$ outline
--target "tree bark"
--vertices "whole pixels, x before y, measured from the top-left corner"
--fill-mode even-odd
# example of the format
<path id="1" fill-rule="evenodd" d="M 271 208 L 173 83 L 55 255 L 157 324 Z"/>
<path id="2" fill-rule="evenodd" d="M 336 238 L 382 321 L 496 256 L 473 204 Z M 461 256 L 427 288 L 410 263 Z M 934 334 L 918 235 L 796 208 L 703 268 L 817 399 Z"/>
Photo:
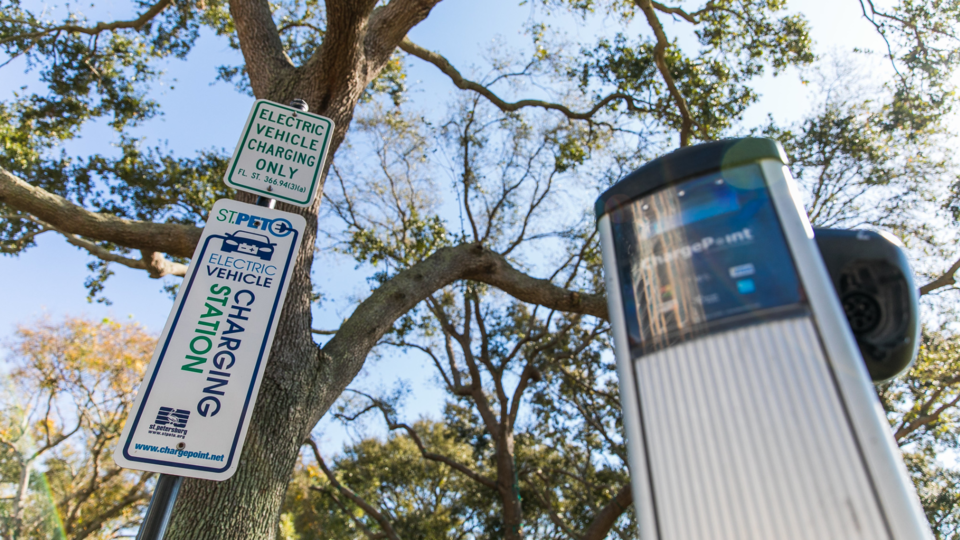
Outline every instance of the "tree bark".
<path id="1" fill-rule="evenodd" d="M 496 459 L 498 480 L 497 484 L 502 503 L 502 514 L 504 525 L 504 539 L 509 540 L 520 540 L 524 537 L 522 529 L 522 509 L 514 453 L 514 441 L 512 433 L 508 433 L 506 429 L 502 429 L 500 435 L 497 439 Z"/>
<path id="2" fill-rule="evenodd" d="M 17 493 L 14 499 L 11 531 L 13 540 L 17 540 L 23 537 L 23 522 L 26 498 L 28 494 L 30 474 L 32 464 L 32 460 L 23 460 L 21 463 L 21 472 L 17 489 Z"/>
<path id="3" fill-rule="evenodd" d="M 293 274 L 253 414 L 237 472 L 231 479 L 223 482 L 189 479 L 181 487 L 167 539 L 274 539 L 281 504 L 304 437 L 316 423 L 309 423 L 314 414 L 305 407 L 315 389 L 318 361 L 318 350 L 311 337 L 311 317 L 310 308 L 312 287 L 310 277 L 316 233 L 316 201 L 310 209 L 297 209 L 280 203 L 277 208 L 302 214 L 307 220 L 302 245 Z"/>

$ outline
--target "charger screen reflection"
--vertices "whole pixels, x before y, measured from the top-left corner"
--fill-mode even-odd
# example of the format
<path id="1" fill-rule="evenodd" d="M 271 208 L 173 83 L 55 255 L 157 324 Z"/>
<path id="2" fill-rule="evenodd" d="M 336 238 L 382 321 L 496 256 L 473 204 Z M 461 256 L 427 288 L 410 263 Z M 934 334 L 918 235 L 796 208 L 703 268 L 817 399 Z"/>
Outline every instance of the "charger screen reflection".
<path id="1" fill-rule="evenodd" d="M 750 165 L 708 175 L 668 187 L 618 208 L 610 213 L 632 357 L 636 357 L 720 328 L 762 320 L 804 304 L 804 295 L 780 225 L 758 166 Z"/>

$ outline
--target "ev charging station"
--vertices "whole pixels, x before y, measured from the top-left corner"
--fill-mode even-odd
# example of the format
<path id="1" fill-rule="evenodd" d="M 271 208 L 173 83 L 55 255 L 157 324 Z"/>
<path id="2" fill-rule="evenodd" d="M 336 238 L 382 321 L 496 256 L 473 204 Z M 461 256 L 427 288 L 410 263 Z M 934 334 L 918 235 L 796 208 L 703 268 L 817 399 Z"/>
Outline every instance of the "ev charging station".
<path id="1" fill-rule="evenodd" d="M 918 342 L 917 294 L 907 262 L 895 239 L 864 231 L 817 231 L 816 240 L 780 145 L 774 140 L 751 138 L 720 141 L 677 150 L 634 171 L 600 196 L 596 204 L 610 314 L 614 338 L 635 506 L 642 540 L 852 539 L 901 540 L 933 537 L 871 382 L 896 376 L 912 364 Z"/>

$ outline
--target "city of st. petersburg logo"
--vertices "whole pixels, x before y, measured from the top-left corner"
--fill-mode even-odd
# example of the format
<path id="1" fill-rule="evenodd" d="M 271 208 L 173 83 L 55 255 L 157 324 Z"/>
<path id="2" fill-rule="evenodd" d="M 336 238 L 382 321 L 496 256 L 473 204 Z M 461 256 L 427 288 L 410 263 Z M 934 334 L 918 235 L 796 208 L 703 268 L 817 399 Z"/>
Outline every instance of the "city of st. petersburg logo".
<path id="1" fill-rule="evenodd" d="M 190 411 L 185 409 L 176 409 L 172 407 L 160 407 L 156 417 L 153 423 L 149 425 L 148 432 L 153 434 L 184 439 L 187 433 L 186 427 L 190 416 Z"/>

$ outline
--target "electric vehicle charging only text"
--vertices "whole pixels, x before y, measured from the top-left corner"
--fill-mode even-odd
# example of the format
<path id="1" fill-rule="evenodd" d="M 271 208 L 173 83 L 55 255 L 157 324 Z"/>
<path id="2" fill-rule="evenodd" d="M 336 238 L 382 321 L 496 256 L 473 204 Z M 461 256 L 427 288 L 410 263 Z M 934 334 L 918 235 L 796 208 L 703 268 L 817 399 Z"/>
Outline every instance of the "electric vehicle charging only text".
<path id="1" fill-rule="evenodd" d="M 916 352 L 918 332 L 916 290 L 905 258 L 892 238 L 866 231 L 818 231 L 816 240 L 778 142 L 753 138 L 722 141 L 684 148 L 646 164 L 606 191 L 596 203 L 637 517 L 642 540 L 755 539 L 914 539 L 933 538 L 871 383 L 898 374 L 908 367 Z"/>

